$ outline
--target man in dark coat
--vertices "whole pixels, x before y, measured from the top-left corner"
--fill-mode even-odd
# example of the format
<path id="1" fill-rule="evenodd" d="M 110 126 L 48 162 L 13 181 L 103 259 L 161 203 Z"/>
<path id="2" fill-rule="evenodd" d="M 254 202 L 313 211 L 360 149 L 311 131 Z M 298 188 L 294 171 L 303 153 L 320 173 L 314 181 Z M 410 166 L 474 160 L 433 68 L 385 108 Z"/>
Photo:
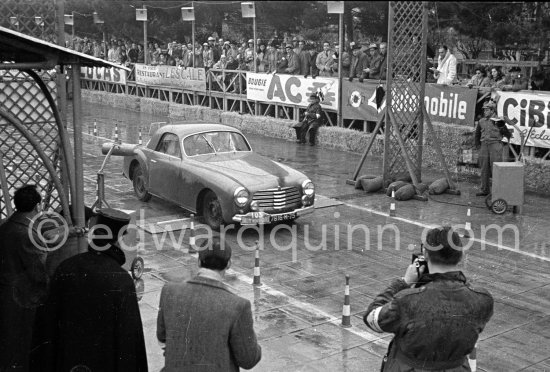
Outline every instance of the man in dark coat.
<path id="1" fill-rule="evenodd" d="M 360 47 L 356 44 L 351 45 L 352 55 L 349 74 L 349 82 L 353 81 L 354 78 L 358 78 L 360 82 L 363 82 L 363 79 L 367 77 L 367 73 L 365 73 L 364 69 L 368 68 L 368 57 L 362 52 Z"/>
<path id="2" fill-rule="evenodd" d="M 157 338 L 165 347 L 165 365 L 163 372 L 191 371 L 196 372 L 230 372 L 253 368 L 261 360 L 261 348 L 258 344 L 253 327 L 253 321 L 250 302 L 232 293 L 223 282 L 225 272 L 230 266 L 231 248 L 218 239 L 215 238 L 202 244 L 199 250 L 199 271 L 196 277 L 184 283 L 169 283 L 162 288 L 157 324 Z"/>
<path id="3" fill-rule="evenodd" d="M 309 144 L 314 147 L 317 132 L 319 127 L 321 126 L 322 121 L 321 119 L 323 114 L 322 109 L 320 103 L 320 99 L 317 93 L 312 93 L 309 99 L 310 104 L 308 106 L 305 113 L 304 119 L 298 123 L 293 126 L 296 132 L 297 142 L 301 144 L 306 144 L 306 136 L 309 130 Z"/>
<path id="4" fill-rule="evenodd" d="M 46 297 L 48 278 L 45 265 L 46 259 L 46 250 L 39 245 L 40 241 L 33 222 L 39 213 L 40 208 L 41 196 L 34 185 L 26 185 L 15 191 L 14 196 L 15 211 L 0 227 L 0 371 L 28 371 L 29 354 L 31 346 L 33 324 L 37 307 L 42 304 Z"/>
<path id="5" fill-rule="evenodd" d="M 52 280 L 49 298 L 45 307 L 37 316 L 34 339 L 35 349 L 32 362 L 32 371 L 71 371 L 75 366 L 85 370 L 106 372 L 115 371 L 147 371 L 147 362 L 143 331 L 134 283 L 128 272 L 121 268 L 125 261 L 125 256 L 118 242 L 126 231 L 131 217 L 120 211 L 112 209 L 103 209 L 98 212 L 98 216 L 92 219 L 88 251 L 69 258 L 59 265 Z"/>
<path id="6" fill-rule="evenodd" d="M 393 333 L 394 337 L 389 346 L 381 371 L 429 371 L 465 372 L 470 370 L 467 356 L 473 351 L 480 334 L 493 314 L 494 299 L 485 289 L 473 287 L 459 269 L 458 265 L 463 255 L 460 237 L 449 227 L 431 229 L 426 235 L 424 243 L 424 261 L 416 261 L 408 267 L 404 277 L 393 281 L 388 288 L 375 297 L 364 316 L 364 321 L 369 328 L 376 332 L 386 332 Z"/>

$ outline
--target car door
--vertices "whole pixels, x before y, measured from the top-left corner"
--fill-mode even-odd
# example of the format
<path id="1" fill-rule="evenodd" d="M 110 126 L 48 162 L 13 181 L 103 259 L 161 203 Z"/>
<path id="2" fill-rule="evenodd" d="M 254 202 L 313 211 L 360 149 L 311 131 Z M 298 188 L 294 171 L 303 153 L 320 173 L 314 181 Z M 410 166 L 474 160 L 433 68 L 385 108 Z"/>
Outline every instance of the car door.
<path id="1" fill-rule="evenodd" d="M 178 202 L 177 197 L 180 187 L 182 159 L 180 142 L 177 135 L 172 133 L 165 133 L 159 141 L 156 149 L 152 153 L 150 159 L 150 188 L 152 193 L 170 201 Z"/>

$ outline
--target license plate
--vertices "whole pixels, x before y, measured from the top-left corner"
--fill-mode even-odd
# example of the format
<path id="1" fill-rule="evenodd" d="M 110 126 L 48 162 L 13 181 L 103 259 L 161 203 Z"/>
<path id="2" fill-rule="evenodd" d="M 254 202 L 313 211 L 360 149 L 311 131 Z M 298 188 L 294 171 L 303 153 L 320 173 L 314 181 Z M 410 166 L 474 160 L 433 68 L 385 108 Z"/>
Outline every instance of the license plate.
<path id="1" fill-rule="evenodd" d="M 293 213 L 288 213 L 277 215 L 275 215 L 271 216 L 271 222 L 278 222 L 292 220 L 296 218 L 296 213 L 292 212 Z"/>
<path id="2" fill-rule="evenodd" d="M 270 215 L 267 214 L 263 212 L 252 212 L 248 215 L 242 217 L 241 224 L 245 225 L 258 224 L 268 224 L 270 221 Z"/>

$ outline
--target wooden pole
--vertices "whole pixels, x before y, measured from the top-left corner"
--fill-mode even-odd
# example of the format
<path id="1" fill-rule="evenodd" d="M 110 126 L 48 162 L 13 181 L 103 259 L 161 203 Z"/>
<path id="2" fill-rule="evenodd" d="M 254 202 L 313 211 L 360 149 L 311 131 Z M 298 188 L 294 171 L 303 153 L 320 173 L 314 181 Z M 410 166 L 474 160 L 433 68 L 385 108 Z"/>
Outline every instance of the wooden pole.
<path id="1" fill-rule="evenodd" d="M 80 228 L 84 229 L 85 225 L 84 204 L 84 183 L 83 160 L 82 131 L 82 114 L 80 76 L 80 64 L 72 64 L 73 84 L 73 120 L 74 142 L 75 182 L 75 195 L 71 196 L 74 218 L 74 226 Z M 78 244 L 78 252 L 85 252 L 87 244 L 86 239 L 79 239 Z"/>
<path id="2" fill-rule="evenodd" d="M 147 31 L 148 33 L 147 26 L 147 21 L 146 19 L 143 23 L 144 43 L 144 62 L 145 64 L 149 64 L 150 63 L 148 54 L 148 36 Z M 143 9 L 146 9 L 146 7 L 147 6 L 143 5 Z"/>
<path id="3" fill-rule="evenodd" d="M 343 82 L 342 69 L 343 63 L 342 58 L 343 60 L 343 54 L 345 50 L 344 41 L 344 30 L 343 15 L 342 12 L 339 16 L 339 47 L 338 70 L 338 79 L 339 83 L 338 88 L 338 108 L 337 127 L 343 127 L 343 107 L 342 103 L 343 99 L 342 95 L 343 87 Z"/>
<path id="4" fill-rule="evenodd" d="M 354 185 L 359 173 L 376 138 L 376 136 L 385 118 L 385 109 L 384 109 L 369 140 L 367 147 L 352 177 L 353 178 L 346 181 L 347 184 Z"/>
<path id="5" fill-rule="evenodd" d="M 409 157 L 406 151 L 406 146 L 396 125 L 395 117 L 390 109 L 388 111 L 390 118 L 390 123 L 387 123 L 386 130 L 393 130 L 396 138 L 398 142 L 409 173 L 411 177 L 413 184 L 417 189 L 419 182 L 416 176 L 412 162 Z"/>
<path id="6" fill-rule="evenodd" d="M 433 141 L 433 145 L 435 148 L 437 156 L 439 157 L 444 170 L 445 176 L 447 180 L 450 189 L 455 189 L 455 186 L 450 175 L 440 144 L 439 140 L 435 131 L 432 124 L 431 119 L 427 112 L 426 108 L 423 104 L 424 118 Z"/>

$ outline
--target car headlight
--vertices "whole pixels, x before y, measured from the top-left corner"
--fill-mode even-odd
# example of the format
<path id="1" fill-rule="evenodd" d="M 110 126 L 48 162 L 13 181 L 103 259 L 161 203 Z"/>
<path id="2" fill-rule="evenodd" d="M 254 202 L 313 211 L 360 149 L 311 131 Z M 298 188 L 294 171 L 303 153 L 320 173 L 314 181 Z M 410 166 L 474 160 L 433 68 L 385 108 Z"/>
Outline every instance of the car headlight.
<path id="1" fill-rule="evenodd" d="M 243 187 L 238 187 L 234 192 L 234 201 L 237 206 L 242 208 L 243 207 L 248 203 L 250 195 L 248 191 Z"/>
<path id="2" fill-rule="evenodd" d="M 303 182 L 302 185 L 303 194 L 309 196 L 313 195 L 315 191 L 315 189 L 314 185 L 311 180 L 308 179 Z"/>

